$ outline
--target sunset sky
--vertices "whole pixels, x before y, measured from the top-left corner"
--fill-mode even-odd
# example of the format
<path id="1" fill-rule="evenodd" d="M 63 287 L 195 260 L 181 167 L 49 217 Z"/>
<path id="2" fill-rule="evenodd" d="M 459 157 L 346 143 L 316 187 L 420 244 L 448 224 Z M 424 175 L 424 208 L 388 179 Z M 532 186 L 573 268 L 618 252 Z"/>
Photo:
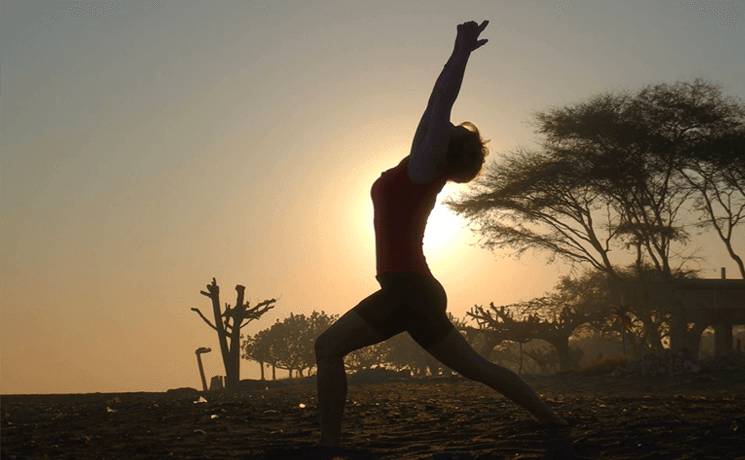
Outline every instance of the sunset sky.
<path id="1" fill-rule="evenodd" d="M 216 276 L 224 302 L 235 303 L 235 284 L 245 284 L 251 305 L 276 296 L 276 308 L 243 331 L 251 335 L 292 313 L 342 314 L 376 289 L 370 186 L 378 176 L 408 154 L 411 139 L 437 76 L 453 48 L 457 23 L 488 19 L 487 44 L 471 56 L 452 122 L 473 121 L 490 141 L 491 157 L 537 141 L 529 122 L 532 112 L 583 100 L 596 93 L 700 77 L 722 85 L 725 95 L 745 96 L 745 6 L 742 2 L 590 1 L 309 1 L 257 0 L 74 2 L 0 0 L 2 126 L 0 276 L 0 390 L 3 394 L 152 391 L 201 386 L 194 351 L 201 346 L 214 349 L 204 357 L 208 377 L 223 373 L 216 334 L 189 309 L 196 306 L 211 314 L 209 300 L 198 292 Z M 570 270 L 562 264 L 547 265 L 545 254 L 528 254 L 519 259 L 481 249 L 465 223 L 438 206 L 433 213 L 424 250 L 432 270 L 448 291 L 449 311 L 461 318 L 474 305 L 507 304 L 540 296 Z M 704 234 L 696 239 L 704 277 L 718 277 L 721 266 L 734 276 L 736 269 L 718 240 Z M 243 361 L 242 378 L 258 378 L 258 364 Z M 440 196 L 444 198 L 467 188 L 448 185 Z M 734 239 L 739 250 L 745 249 L 745 230 Z"/>

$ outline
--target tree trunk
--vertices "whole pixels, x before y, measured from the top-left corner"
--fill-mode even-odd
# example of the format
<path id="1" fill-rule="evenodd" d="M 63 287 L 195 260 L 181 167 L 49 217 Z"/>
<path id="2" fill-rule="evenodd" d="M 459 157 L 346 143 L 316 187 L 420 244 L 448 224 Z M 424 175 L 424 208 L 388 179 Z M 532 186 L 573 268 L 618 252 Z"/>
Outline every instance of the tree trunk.
<path id="1" fill-rule="evenodd" d="M 205 373 L 204 374 L 203 364 L 201 358 L 201 354 L 197 352 L 196 356 L 198 361 L 198 365 L 201 379 L 204 393 L 205 392 L 209 391 L 208 390 Z"/>
<path id="2" fill-rule="evenodd" d="M 576 366 L 572 359 L 568 342 L 569 336 L 563 336 L 561 337 L 554 337 L 543 339 L 552 344 L 557 351 L 559 359 L 559 372 L 567 372 L 571 370 Z"/>
<path id="3" fill-rule="evenodd" d="M 730 256 L 736 263 L 739 269 L 742 278 L 745 279 L 745 264 L 740 256 L 735 253 L 732 247 L 731 239 L 727 239 L 725 242 L 727 250 Z"/>
<path id="4" fill-rule="evenodd" d="M 237 388 L 240 380 L 240 327 L 244 318 L 245 306 L 243 306 L 245 287 L 237 284 L 236 288 L 237 294 L 237 301 L 234 310 L 232 328 L 230 332 L 230 354 L 228 362 L 231 369 L 226 369 L 227 373 L 226 380 L 226 388 L 232 390 Z"/>
<path id="5" fill-rule="evenodd" d="M 670 348 L 675 351 L 687 349 L 696 360 L 699 356 L 701 336 L 704 330 L 712 323 L 705 313 L 697 313 L 688 311 L 684 309 L 679 309 L 673 317 L 670 326 Z M 693 326 L 689 331 L 688 324 L 693 322 Z"/>
<path id="6" fill-rule="evenodd" d="M 518 373 L 520 375 L 522 375 L 523 363 L 523 342 L 519 342 L 520 356 L 519 368 Z"/>
<path id="7" fill-rule="evenodd" d="M 223 361 L 226 372 L 226 377 L 229 382 L 232 376 L 233 378 L 234 370 L 231 365 L 230 352 L 227 341 L 227 333 L 224 327 L 219 297 L 219 288 L 216 282 L 215 278 L 213 278 L 213 283 L 207 286 L 209 294 L 207 294 L 210 298 L 212 302 L 214 316 L 215 318 L 215 327 L 217 330 Z"/>

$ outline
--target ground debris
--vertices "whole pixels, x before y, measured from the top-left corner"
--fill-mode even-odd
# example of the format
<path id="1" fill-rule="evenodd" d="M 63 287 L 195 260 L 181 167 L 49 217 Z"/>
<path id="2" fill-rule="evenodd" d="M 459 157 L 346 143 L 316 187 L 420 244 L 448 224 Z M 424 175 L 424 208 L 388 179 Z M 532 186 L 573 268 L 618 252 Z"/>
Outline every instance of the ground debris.
<path id="1" fill-rule="evenodd" d="M 461 378 L 395 379 L 380 383 L 350 383 L 343 442 L 348 449 L 341 458 L 465 460 L 495 458 L 605 458 L 733 458 L 741 454 L 740 442 L 745 431 L 745 381 L 726 388 L 708 389 L 697 384 L 649 389 L 647 383 L 604 376 L 560 376 L 524 378 L 548 403 L 570 421 L 570 428 L 554 429 L 536 423 L 528 413 L 509 400 L 479 384 Z M 203 403 L 193 404 L 200 397 L 193 392 L 3 396 L 1 426 L 3 437 L 0 458 L 156 458 L 215 459 L 234 458 L 264 460 L 287 458 L 311 458 L 318 431 L 318 412 L 313 382 L 300 380 L 278 387 L 206 394 Z"/>

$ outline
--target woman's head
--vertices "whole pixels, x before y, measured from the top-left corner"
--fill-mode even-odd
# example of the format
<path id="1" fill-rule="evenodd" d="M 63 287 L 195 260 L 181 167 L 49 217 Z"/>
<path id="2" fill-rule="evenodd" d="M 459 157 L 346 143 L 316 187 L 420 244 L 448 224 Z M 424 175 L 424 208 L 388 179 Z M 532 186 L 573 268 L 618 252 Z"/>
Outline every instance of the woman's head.
<path id="1" fill-rule="evenodd" d="M 466 183 L 471 181 L 477 177 L 489 153 L 488 149 L 486 145 L 489 141 L 483 139 L 475 125 L 469 122 L 465 122 L 459 125 L 451 127 L 453 131 L 449 144 L 447 152 L 447 176 L 448 180 L 458 183 Z"/>

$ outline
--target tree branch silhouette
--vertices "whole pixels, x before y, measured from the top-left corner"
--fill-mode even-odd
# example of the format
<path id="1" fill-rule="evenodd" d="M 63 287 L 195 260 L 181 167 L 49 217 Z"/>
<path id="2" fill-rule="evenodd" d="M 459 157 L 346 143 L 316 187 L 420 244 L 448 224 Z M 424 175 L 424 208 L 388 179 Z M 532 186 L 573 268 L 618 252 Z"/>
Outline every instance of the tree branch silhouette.
<path id="1" fill-rule="evenodd" d="M 192 308 L 205 322 L 217 332 L 223 363 L 226 373 L 226 388 L 231 389 L 237 389 L 240 379 L 240 357 L 241 341 L 240 330 L 252 321 L 257 319 L 274 307 L 275 299 L 265 300 L 255 307 L 250 308 L 248 303 L 244 302 L 245 287 L 241 285 L 236 286 L 237 297 L 235 308 L 225 303 L 225 311 L 221 310 L 219 297 L 220 289 L 214 276 L 212 282 L 206 286 L 206 291 L 199 292 L 210 299 L 212 304 L 215 323 L 211 323 L 197 308 Z"/>

